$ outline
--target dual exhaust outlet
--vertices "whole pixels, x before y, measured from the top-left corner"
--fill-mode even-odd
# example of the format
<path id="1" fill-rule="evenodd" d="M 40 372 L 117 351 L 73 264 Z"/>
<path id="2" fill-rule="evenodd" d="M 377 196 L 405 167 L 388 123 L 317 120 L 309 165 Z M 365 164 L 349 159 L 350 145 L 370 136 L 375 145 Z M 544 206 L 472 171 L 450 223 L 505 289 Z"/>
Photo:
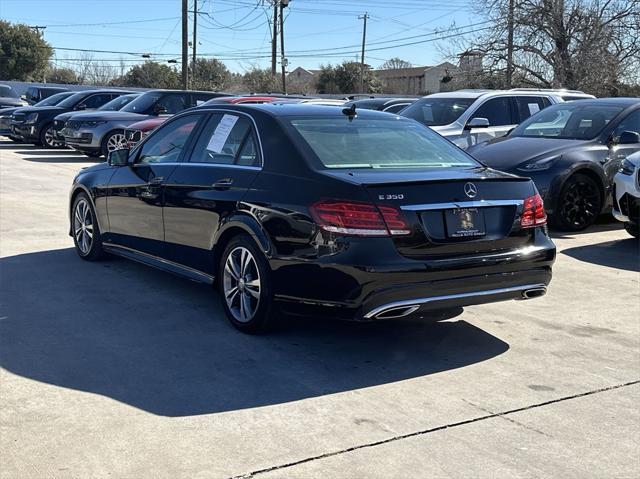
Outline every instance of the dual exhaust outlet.
<path id="1" fill-rule="evenodd" d="M 520 297 L 504 298 L 509 299 L 527 300 L 537 298 L 545 295 L 547 290 L 546 286 L 540 285 L 533 286 L 522 288 L 523 287 L 507 288 L 487 291 L 475 292 L 444 296 L 415 300 L 415 302 L 409 301 L 394 303 L 376 308 L 365 315 L 363 319 L 394 319 L 408 316 L 420 309 L 423 304 L 458 299 L 468 298 L 491 295 L 493 294 L 520 293 Z"/>

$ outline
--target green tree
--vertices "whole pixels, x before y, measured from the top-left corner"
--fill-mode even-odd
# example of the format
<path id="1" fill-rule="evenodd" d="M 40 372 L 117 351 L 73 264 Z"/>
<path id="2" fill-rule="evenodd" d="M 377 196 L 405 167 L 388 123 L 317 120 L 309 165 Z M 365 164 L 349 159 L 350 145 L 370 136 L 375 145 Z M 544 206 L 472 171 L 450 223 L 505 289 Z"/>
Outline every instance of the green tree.
<path id="1" fill-rule="evenodd" d="M 271 69 L 262 69 L 255 67 L 243 74 L 243 85 L 252 93 L 265 93 L 282 91 L 281 82 L 278 75 L 275 77 L 271 75 Z"/>
<path id="2" fill-rule="evenodd" d="M 47 71 L 46 75 L 46 79 L 48 83 L 67 84 L 78 84 L 79 82 L 77 75 L 72 69 L 68 68 L 62 68 L 50 67 Z"/>
<path id="3" fill-rule="evenodd" d="M 48 43 L 44 41 L 36 31 L 23 24 L 14 24 L 0 20 L 0 78 L 8 80 L 17 80 L 22 81 L 41 80 L 48 65 L 49 60 L 52 55 L 52 49 Z"/>
<path id="4" fill-rule="evenodd" d="M 124 76 L 117 78 L 110 83 L 114 85 L 129 87 L 150 88 L 180 88 L 180 75 L 177 71 L 166 65 L 157 62 L 147 61 L 145 63 L 133 66 Z"/>
<path id="5" fill-rule="evenodd" d="M 228 85 L 231 79 L 230 73 L 225 64 L 216 59 L 211 59 L 197 58 L 195 66 L 195 74 L 192 61 L 190 68 L 191 73 L 190 78 L 191 88 L 197 90 L 222 91 Z"/>
<path id="6" fill-rule="evenodd" d="M 330 65 L 322 66 L 317 86 L 319 93 L 343 93 L 348 94 L 361 92 L 361 77 L 364 76 L 364 93 L 376 93 L 380 91 L 381 87 L 379 81 L 370 68 L 366 65 L 363 72 L 361 63 L 350 61 L 346 61 L 334 67 Z"/>

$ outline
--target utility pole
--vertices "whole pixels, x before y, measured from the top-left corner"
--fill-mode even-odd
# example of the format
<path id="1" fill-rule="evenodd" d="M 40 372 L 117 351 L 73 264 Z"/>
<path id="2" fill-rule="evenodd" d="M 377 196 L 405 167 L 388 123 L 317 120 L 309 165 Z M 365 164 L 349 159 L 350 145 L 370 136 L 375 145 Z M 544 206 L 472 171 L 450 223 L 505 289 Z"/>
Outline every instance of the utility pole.
<path id="1" fill-rule="evenodd" d="M 188 0 L 182 0 L 182 89 L 187 91 L 188 87 Z"/>
<path id="2" fill-rule="evenodd" d="M 197 23 L 198 9 L 197 11 L 198 4 L 198 0 L 194 0 L 193 22 L 192 43 L 192 73 L 191 71 L 192 79 L 192 83 L 194 83 L 196 78 L 195 74 L 196 70 L 196 60 L 197 38 Z"/>
<path id="3" fill-rule="evenodd" d="M 273 77 L 277 76 L 276 75 L 276 70 L 277 48 L 277 36 L 278 14 L 278 8 L 279 0 L 272 0 L 274 8 L 273 17 L 273 25 L 272 48 L 272 57 L 271 72 Z"/>
<path id="4" fill-rule="evenodd" d="M 285 57 L 284 34 L 284 7 L 288 6 L 289 0 L 279 0 L 280 4 L 280 30 L 281 52 L 281 67 L 282 83 L 283 93 L 286 94 L 287 93 L 286 80 L 286 71 L 287 61 Z"/>
<path id="5" fill-rule="evenodd" d="M 365 63 L 365 50 L 366 38 L 367 20 L 369 17 L 368 12 L 363 15 L 357 18 L 364 20 L 363 31 L 362 47 L 361 60 L 361 92 L 364 93 L 364 85 Z"/>
<path id="6" fill-rule="evenodd" d="M 507 87 L 511 88 L 513 77 L 513 53 L 514 31 L 514 0 L 509 0 L 508 8 L 507 23 L 508 32 L 507 49 L 507 58 L 506 79 Z"/>

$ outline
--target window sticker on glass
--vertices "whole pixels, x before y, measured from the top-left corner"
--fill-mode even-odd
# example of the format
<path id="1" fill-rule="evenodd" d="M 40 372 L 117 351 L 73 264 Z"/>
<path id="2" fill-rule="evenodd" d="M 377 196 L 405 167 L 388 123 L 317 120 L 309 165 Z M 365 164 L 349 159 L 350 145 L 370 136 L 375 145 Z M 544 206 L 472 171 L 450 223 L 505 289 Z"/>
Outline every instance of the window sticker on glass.
<path id="1" fill-rule="evenodd" d="M 207 150 L 212 151 L 217 154 L 221 153 L 224 146 L 235 124 L 238 120 L 237 116 L 225 114 L 216 128 L 207 146 Z"/>
<path id="2" fill-rule="evenodd" d="M 529 110 L 531 116 L 539 111 L 540 111 L 540 107 L 538 103 L 528 103 L 528 106 Z"/>

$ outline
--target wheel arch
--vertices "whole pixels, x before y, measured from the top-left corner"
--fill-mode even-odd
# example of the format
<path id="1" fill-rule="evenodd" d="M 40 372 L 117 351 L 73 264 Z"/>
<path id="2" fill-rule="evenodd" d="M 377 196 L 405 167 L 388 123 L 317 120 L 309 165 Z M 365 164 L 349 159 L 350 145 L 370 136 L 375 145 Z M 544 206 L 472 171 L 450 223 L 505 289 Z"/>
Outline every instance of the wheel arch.
<path id="1" fill-rule="evenodd" d="M 212 247 L 214 271 L 217 272 L 222 254 L 226 246 L 232 238 L 240 234 L 248 235 L 268 258 L 272 255 L 272 245 L 267 235 L 255 219 L 247 215 L 238 214 L 229 218 L 218 231 L 214 239 Z"/>
<path id="2" fill-rule="evenodd" d="M 95 219 L 98 224 L 99 231 L 104 231 L 100 219 L 100 215 L 98 215 L 95 203 L 92 195 L 89 189 L 84 185 L 80 183 L 76 183 L 71 191 L 68 211 L 69 229 L 69 235 L 72 236 L 73 206 L 79 194 L 83 193 L 87 196 L 95 214 Z"/>

